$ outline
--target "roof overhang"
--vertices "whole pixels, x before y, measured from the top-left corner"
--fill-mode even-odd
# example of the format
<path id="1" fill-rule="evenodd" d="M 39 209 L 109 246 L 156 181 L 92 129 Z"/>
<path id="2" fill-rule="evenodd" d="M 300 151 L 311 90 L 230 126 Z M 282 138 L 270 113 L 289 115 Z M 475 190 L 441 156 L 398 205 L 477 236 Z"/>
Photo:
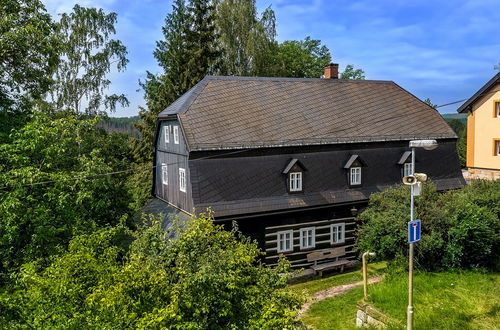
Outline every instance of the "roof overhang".
<path id="1" fill-rule="evenodd" d="M 476 92 L 476 93 L 457 109 L 457 112 L 462 113 L 469 112 L 472 108 L 472 106 L 476 100 L 484 95 L 493 87 L 498 83 L 500 83 L 500 72 L 499 72 Z"/>

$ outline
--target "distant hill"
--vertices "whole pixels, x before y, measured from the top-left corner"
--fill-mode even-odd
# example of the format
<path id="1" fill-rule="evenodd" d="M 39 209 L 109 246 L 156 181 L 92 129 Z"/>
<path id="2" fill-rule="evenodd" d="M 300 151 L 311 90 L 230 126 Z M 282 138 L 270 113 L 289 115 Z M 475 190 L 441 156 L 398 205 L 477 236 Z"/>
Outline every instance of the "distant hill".
<path id="1" fill-rule="evenodd" d="M 140 120 L 139 116 L 135 116 L 131 117 L 110 117 L 104 120 L 98 124 L 98 127 L 102 127 L 104 129 L 108 132 L 117 133 L 122 133 L 127 134 L 135 138 L 140 139 L 140 133 L 135 129 L 136 128 L 132 125 Z"/>
<path id="2" fill-rule="evenodd" d="M 465 125 L 466 125 L 467 119 L 467 114 L 463 114 L 455 113 L 457 114 L 449 113 L 447 114 L 442 114 L 442 116 L 448 123 L 453 120 L 458 120 L 464 124 Z"/>

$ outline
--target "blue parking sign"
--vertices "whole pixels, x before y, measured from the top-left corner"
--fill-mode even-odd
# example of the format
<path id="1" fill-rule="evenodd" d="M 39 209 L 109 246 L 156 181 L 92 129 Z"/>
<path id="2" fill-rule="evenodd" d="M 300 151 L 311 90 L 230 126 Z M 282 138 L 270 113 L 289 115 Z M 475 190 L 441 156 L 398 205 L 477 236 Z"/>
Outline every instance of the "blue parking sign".
<path id="1" fill-rule="evenodd" d="M 410 243 L 414 243 L 419 241 L 421 236 L 421 221 L 422 220 L 418 219 L 413 221 L 408 222 L 408 242 Z"/>

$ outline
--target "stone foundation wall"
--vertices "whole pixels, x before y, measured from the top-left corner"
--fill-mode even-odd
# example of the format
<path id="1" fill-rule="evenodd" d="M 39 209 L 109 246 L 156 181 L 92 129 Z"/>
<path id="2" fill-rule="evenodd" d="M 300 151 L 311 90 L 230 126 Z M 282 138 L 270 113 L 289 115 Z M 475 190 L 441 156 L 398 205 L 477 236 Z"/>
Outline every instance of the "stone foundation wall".
<path id="1" fill-rule="evenodd" d="M 371 305 L 363 301 L 357 304 L 358 308 L 356 316 L 356 326 L 359 327 L 368 326 L 372 326 L 378 328 L 386 328 L 390 324 L 398 324 L 398 322 L 375 308 Z"/>
<path id="2" fill-rule="evenodd" d="M 468 178 L 466 179 L 478 179 L 495 180 L 500 179 L 500 170 L 485 169 L 475 168 L 468 168 L 467 173 Z"/>

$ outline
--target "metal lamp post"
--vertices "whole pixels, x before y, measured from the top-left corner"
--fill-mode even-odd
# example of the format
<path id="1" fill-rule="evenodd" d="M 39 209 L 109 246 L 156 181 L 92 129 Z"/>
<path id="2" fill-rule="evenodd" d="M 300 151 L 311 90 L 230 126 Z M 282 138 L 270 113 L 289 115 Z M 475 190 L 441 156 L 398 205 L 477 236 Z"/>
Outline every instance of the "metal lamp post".
<path id="1" fill-rule="evenodd" d="M 413 330 L 413 284 L 414 252 L 414 243 L 410 241 L 409 246 L 409 271 L 408 294 L 407 321 L 407 330 Z M 411 149 L 411 164 L 412 176 L 415 172 L 415 148 L 423 148 L 426 150 L 431 150 L 436 149 L 438 145 L 436 140 L 413 140 L 409 142 L 409 146 Z M 411 185 L 410 213 L 410 222 L 414 222 L 414 193 L 415 185 Z"/>

